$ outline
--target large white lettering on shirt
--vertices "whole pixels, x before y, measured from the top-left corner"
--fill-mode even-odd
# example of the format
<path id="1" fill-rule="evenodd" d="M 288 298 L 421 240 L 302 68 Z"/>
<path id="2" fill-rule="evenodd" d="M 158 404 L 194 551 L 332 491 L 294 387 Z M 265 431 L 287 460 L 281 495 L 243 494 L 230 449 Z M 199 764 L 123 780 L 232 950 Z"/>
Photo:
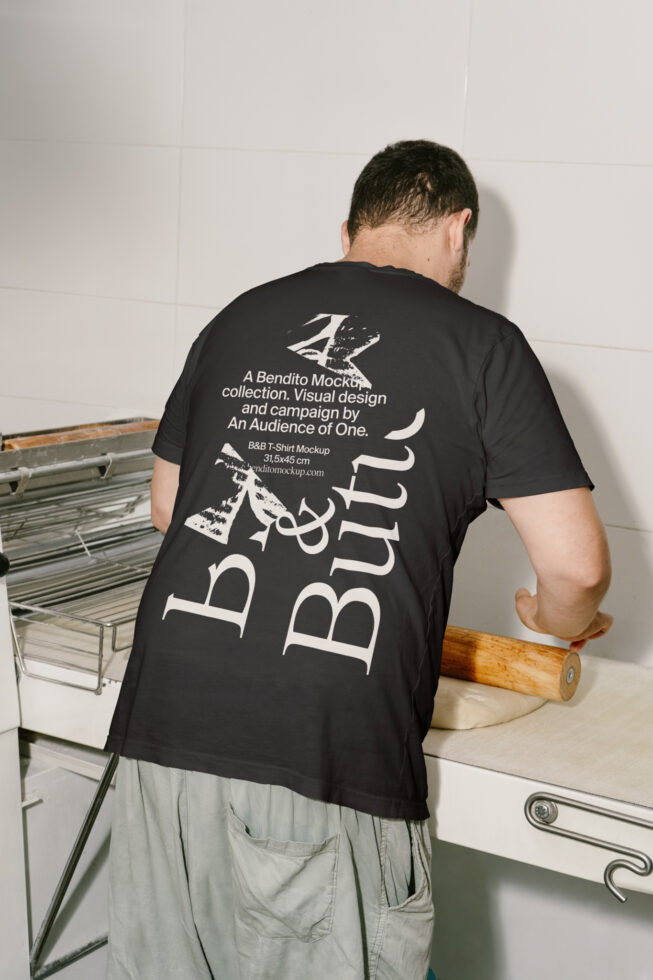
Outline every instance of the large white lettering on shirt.
<path id="1" fill-rule="evenodd" d="M 314 582 L 304 587 L 294 601 L 282 654 L 293 644 L 363 660 L 369 675 L 381 618 L 381 604 L 372 589 L 360 587 L 347 589 L 339 596 L 328 582 Z M 314 554 L 323 551 L 329 540 L 327 524 L 336 509 L 330 497 L 324 514 L 315 513 L 302 498 L 299 513 L 310 512 L 312 519 L 298 525 L 295 517 L 263 483 L 255 472 L 229 444 L 225 443 L 216 461 L 230 469 L 237 488 L 233 496 L 186 519 L 185 525 L 226 545 L 236 514 L 246 499 L 265 529 L 250 536 L 265 548 L 271 525 L 282 535 L 293 535 L 304 552 Z M 218 564 L 209 566 L 209 588 L 205 599 L 200 602 L 179 597 L 172 593 L 168 597 L 163 614 L 163 619 L 171 610 L 236 623 L 242 638 L 256 582 L 255 564 L 243 554 L 231 554 Z M 359 489 L 356 484 L 362 469 L 368 467 L 395 472 L 408 471 L 415 463 L 415 453 L 406 444 L 404 457 L 361 455 L 352 460 L 353 475 L 348 487 L 333 486 L 332 490 L 341 496 L 348 510 L 352 502 L 371 503 L 399 511 L 406 504 L 408 493 L 402 483 L 396 482 L 398 493 L 388 496 Z M 380 576 L 387 575 L 394 565 L 395 554 L 392 542 L 399 541 L 399 526 L 396 520 L 392 528 L 372 526 L 343 519 L 339 527 L 338 540 L 346 533 L 380 540 L 385 548 L 384 559 L 378 563 L 334 556 L 329 574 L 339 571 L 361 571 Z M 369 639 L 364 645 L 335 640 L 333 636 L 340 611 L 353 602 L 368 607 L 371 617 Z M 218 579 L 228 569 L 237 569 L 245 576 L 247 591 L 242 609 L 235 610 L 213 605 L 212 598 Z M 297 614 L 306 601 L 317 598 L 327 602 L 331 611 L 331 621 L 327 636 L 320 636 L 295 629 Z M 420 409 L 407 427 L 388 432 L 383 438 L 394 441 L 408 440 L 419 431 L 425 421 L 425 409 Z M 303 535 L 320 528 L 323 534 L 317 543 L 310 545 L 303 541 Z M 289 521 L 291 526 L 286 528 L 282 521 Z"/>

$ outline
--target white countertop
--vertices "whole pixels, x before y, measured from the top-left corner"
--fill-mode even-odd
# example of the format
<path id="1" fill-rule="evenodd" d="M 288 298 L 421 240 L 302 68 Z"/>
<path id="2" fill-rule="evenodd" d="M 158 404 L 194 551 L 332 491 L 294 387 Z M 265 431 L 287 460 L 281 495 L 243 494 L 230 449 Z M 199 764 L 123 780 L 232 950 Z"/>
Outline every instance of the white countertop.
<path id="1" fill-rule="evenodd" d="M 549 701 L 523 717 L 501 724 L 461 731 L 430 729 L 423 742 L 425 755 L 535 780 L 628 803 L 653 808 L 653 668 L 588 655 L 581 652 L 581 676 L 575 695 L 567 702 Z"/>

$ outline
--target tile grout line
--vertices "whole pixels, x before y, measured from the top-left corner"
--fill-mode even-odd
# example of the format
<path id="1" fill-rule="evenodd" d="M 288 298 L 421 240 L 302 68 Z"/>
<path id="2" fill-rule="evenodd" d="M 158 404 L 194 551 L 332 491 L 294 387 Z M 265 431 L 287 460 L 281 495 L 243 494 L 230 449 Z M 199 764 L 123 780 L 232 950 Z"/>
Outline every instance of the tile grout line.
<path id="1" fill-rule="evenodd" d="M 38 143 L 89 146 L 122 147 L 138 149 L 195 150 L 242 153 L 266 153 L 327 156 L 359 157 L 366 161 L 377 150 L 373 147 L 367 150 L 335 150 L 327 148 L 311 149 L 288 147 L 233 146 L 205 144 L 179 143 L 142 143 L 110 140 L 59 139 L 40 137 L 6 137 L 0 136 L 0 143 Z"/>
<path id="2" fill-rule="evenodd" d="M 183 11 L 184 22 L 182 56 L 181 87 L 182 85 L 179 142 L 179 163 L 177 217 L 176 267 L 174 301 L 174 316 L 171 371 L 174 376 L 178 350 L 179 312 L 180 259 L 181 249 L 181 220 L 183 177 L 184 151 L 183 145 L 186 77 L 188 21 L 188 0 L 184 0 Z"/>
<path id="3" fill-rule="evenodd" d="M 606 521 L 604 523 L 606 527 L 609 527 L 629 531 L 636 533 L 653 534 L 653 529 L 633 527 L 611 523 Z"/>
<path id="4" fill-rule="evenodd" d="M 653 353 L 653 348 L 636 348 L 624 347 L 613 345 L 591 344 L 587 344 L 577 341 L 569 341 L 546 338 L 541 338 L 528 336 L 524 330 L 524 334 L 530 342 L 549 344 L 555 344 L 579 347 L 590 349 L 599 349 L 615 351 L 626 351 L 640 353 Z"/>
<path id="5" fill-rule="evenodd" d="M 47 289 L 40 287 L 6 285 L 0 284 L 0 290 L 11 290 L 61 296 L 66 296 L 119 302 L 148 304 L 166 306 L 173 306 L 177 305 L 174 300 L 170 301 L 136 297 L 129 297 L 101 294 L 91 294 L 61 290 Z M 205 304 L 186 302 L 179 305 L 208 310 L 217 310 L 222 307 Z M 230 301 L 225 300 L 223 305 Z"/>
<path id="6" fill-rule="evenodd" d="M 472 37 L 472 30 L 473 16 L 474 0 L 470 0 L 468 32 L 467 41 L 467 53 L 465 69 L 463 108 L 462 145 L 462 154 L 466 155 L 467 122 L 468 106 L 469 80 L 470 64 Z"/>
<path id="7" fill-rule="evenodd" d="M 212 305 L 188 302 L 179 303 L 178 299 L 171 301 L 134 297 L 114 296 L 102 294 L 90 294 L 61 290 L 45 289 L 41 287 L 6 285 L 0 284 L 0 290 L 9 290 L 93 299 L 120 302 L 152 304 L 156 305 L 177 307 L 182 306 L 194 309 L 202 309 L 217 312 L 230 300 L 225 300 L 220 304 Z M 588 344 L 577 341 L 568 341 L 531 336 L 524 330 L 524 334 L 530 342 L 567 345 L 592 349 L 612 350 L 639 353 L 653 353 L 653 348 L 627 347 L 612 345 Z"/>
<path id="8" fill-rule="evenodd" d="M 653 168 L 653 163 L 617 161 L 583 160 L 559 160 L 534 158 L 530 159 L 507 157 L 469 157 L 468 160 L 479 163 L 527 164 L 536 165 L 577 166 L 634 168 L 647 169 Z"/>
<path id="9" fill-rule="evenodd" d="M 94 140 L 10 137 L 0 137 L 0 143 L 39 143 L 118 147 L 128 147 L 141 149 L 200 150 L 226 152 L 297 154 L 325 156 L 358 157 L 369 159 L 370 154 L 376 152 L 375 147 L 368 150 L 334 150 L 326 148 L 312 149 L 289 147 L 231 146 L 205 144 L 143 143 L 122 142 L 115 140 Z M 470 156 L 466 158 L 467 162 L 490 163 L 573 166 L 610 167 L 653 169 L 653 162 L 611 161 L 572 159 L 560 160 L 534 157 L 530 158 Z"/>

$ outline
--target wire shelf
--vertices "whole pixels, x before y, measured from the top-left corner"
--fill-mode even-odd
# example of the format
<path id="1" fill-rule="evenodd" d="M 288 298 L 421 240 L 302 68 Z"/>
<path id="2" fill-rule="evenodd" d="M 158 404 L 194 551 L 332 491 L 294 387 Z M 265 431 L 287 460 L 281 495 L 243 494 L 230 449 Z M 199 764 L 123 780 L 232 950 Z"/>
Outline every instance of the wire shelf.
<path id="1" fill-rule="evenodd" d="M 86 685 L 90 691 L 101 689 L 102 677 L 121 681 L 132 644 L 136 617 L 145 579 L 101 594 L 74 600 L 51 607 L 11 603 L 14 637 L 19 664 L 29 676 L 36 676 L 35 672 L 26 670 L 25 660 L 31 660 L 92 675 L 93 683 Z"/>
<path id="2" fill-rule="evenodd" d="M 19 453 L 15 460 L 8 458 L 0 478 L 5 493 L 0 498 L 0 519 L 3 547 L 10 561 L 7 585 L 12 635 L 18 668 L 24 675 L 101 693 L 104 679 L 122 680 L 132 643 L 140 599 L 164 536 L 151 525 L 149 509 L 153 455 L 143 440 L 152 438 L 154 433 L 121 434 L 119 444 L 96 439 L 90 447 L 49 447 L 45 458 L 40 449 Z M 5 453 L 0 453 L 0 467 Z"/>

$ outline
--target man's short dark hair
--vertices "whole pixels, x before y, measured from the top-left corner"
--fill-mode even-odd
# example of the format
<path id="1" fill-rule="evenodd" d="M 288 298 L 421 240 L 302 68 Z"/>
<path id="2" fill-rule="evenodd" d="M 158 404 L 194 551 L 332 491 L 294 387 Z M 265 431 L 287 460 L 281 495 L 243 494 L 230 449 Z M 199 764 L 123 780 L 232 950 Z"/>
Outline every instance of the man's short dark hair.
<path id="1" fill-rule="evenodd" d="M 374 228 L 388 221 L 396 221 L 418 230 L 450 214 L 469 208 L 473 211 L 464 229 L 466 244 L 472 239 L 476 231 L 479 212 L 478 194 L 474 178 L 462 157 L 453 149 L 428 140 L 419 139 L 402 141 L 390 144 L 371 158 L 359 175 L 354 186 L 347 223 L 350 245 L 361 228 Z"/>

